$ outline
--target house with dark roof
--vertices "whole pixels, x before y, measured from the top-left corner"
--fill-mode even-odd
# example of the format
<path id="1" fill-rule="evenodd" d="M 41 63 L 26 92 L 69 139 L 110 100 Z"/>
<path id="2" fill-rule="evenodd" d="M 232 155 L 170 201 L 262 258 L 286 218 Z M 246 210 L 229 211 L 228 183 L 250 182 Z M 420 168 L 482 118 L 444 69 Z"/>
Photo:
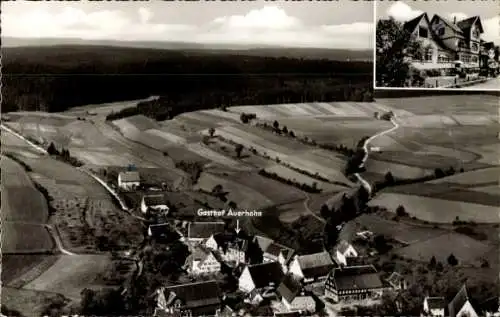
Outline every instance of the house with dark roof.
<path id="1" fill-rule="evenodd" d="M 358 256 L 357 252 L 354 248 L 349 242 L 345 240 L 342 240 L 336 245 L 335 250 L 335 259 L 338 265 L 347 265 L 347 258 L 353 258 Z"/>
<path id="2" fill-rule="evenodd" d="M 426 296 L 423 303 L 423 308 L 424 316 L 435 317 L 444 317 L 445 315 L 446 302 L 444 297 L 430 297 Z"/>
<path id="3" fill-rule="evenodd" d="M 485 316 L 488 317 L 499 317 L 500 315 L 500 298 L 499 296 L 495 296 L 486 300 L 480 304 L 480 306 L 483 310 Z"/>
<path id="4" fill-rule="evenodd" d="M 408 283 L 406 279 L 400 274 L 397 272 L 393 272 L 386 280 L 391 287 L 395 290 L 404 290 L 408 287 Z"/>
<path id="5" fill-rule="evenodd" d="M 148 236 L 155 238 L 159 238 L 177 240 L 181 238 L 180 236 L 174 228 L 168 223 L 163 223 L 159 224 L 155 224 L 149 225 L 148 230 Z"/>
<path id="6" fill-rule="evenodd" d="M 471 301 L 467 291 L 466 285 L 463 285 L 453 299 L 448 305 L 448 312 L 449 317 L 478 317 L 478 315 L 471 303 Z"/>
<path id="7" fill-rule="evenodd" d="M 284 273 L 286 273 L 288 269 L 288 265 L 293 256 L 295 252 L 293 249 L 278 243 L 273 240 L 266 237 L 260 236 L 255 236 L 254 240 L 263 252 L 263 260 L 265 263 L 270 262 L 278 262 L 282 265 Z"/>
<path id="8" fill-rule="evenodd" d="M 197 245 L 191 248 L 191 253 L 186 260 L 186 264 L 188 272 L 192 275 L 199 275 L 215 273 L 220 272 L 221 268 L 221 264 L 214 255 L 211 250 L 206 248 L 201 245 Z"/>
<path id="9" fill-rule="evenodd" d="M 299 312 L 306 313 L 304 312 L 313 313 L 316 309 L 316 303 L 311 296 L 305 296 L 302 285 L 292 274 L 287 274 L 283 279 L 277 289 L 277 294 L 281 297 L 281 301 L 285 308 L 290 312 Z"/>
<path id="10" fill-rule="evenodd" d="M 118 187 L 125 190 L 131 190 L 135 188 L 140 186 L 140 176 L 139 172 L 135 171 L 123 171 L 125 172 L 120 172 L 118 175 Z"/>
<path id="11" fill-rule="evenodd" d="M 199 282 L 191 283 L 159 288 L 156 293 L 157 299 L 157 304 L 156 311 L 169 314 L 169 316 L 174 316 L 179 313 L 182 316 L 193 316 L 208 315 L 213 316 L 221 308 L 222 296 L 220 289 L 216 281 L 203 281 Z"/>
<path id="12" fill-rule="evenodd" d="M 289 266 L 289 272 L 291 273 L 304 283 L 310 283 L 323 282 L 327 277 L 331 270 L 336 267 L 336 266 L 330 255 L 326 250 L 322 252 L 305 255 L 296 255 L 291 262 Z"/>
<path id="13" fill-rule="evenodd" d="M 222 260 L 227 263 L 231 265 L 237 265 L 242 263 L 246 263 L 246 254 L 248 249 L 249 241 L 246 239 L 241 238 L 234 232 L 225 232 L 221 233 L 217 233 L 213 235 L 205 241 L 204 245 L 208 248 L 215 251 L 220 255 Z"/>
<path id="14" fill-rule="evenodd" d="M 221 221 L 217 222 L 189 222 L 187 228 L 187 235 L 186 240 L 191 243 L 201 243 L 210 239 L 216 234 L 221 233 L 225 231 L 226 224 Z"/>
<path id="15" fill-rule="evenodd" d="M 269 290 L 276 290 L 284 275 L 281 266 L 278 262 L 271 262 L 269 263 L 265 263 L 253 265 L 246 266 L 243 270 L 238 282 L 240 290 L 246 293 L 250 293 L 255 290 L 262 292 L 266 292 Z"/>
<path id="16" fill-rule="evenodd" d="M 325 283 L 325 297 L 329 298 L 336 302 L 350 300 L 375 299 L 380 297 L 386 288 L 374 266 L 370 265 L 364 265 L 360 266 L 352 266 L 336 268 L 330 273 Z"/>
<path id="17" fill-rule="evenodd" d="M 456 67 L 455 61 L 460 61 L 461 67 L 479 70 L 479 59 L 481 43 L 481 35 L 484 31 L 480 17 L 476 16 L 459 21 L 455 18 L 450 21 L 438 15 L 434 15 L 431 20 L 426 12 L 422 14 L 404 24 L 404 29 L 413 35 L 415 39 L 421 43 L 424 50 L 422 58 L 418 59 L 412 56 L 408 56 L 412 61 L 412 65 L 418 69 L 429 69 L 448 70 Z"/>
<path id="18" fill-rule="evenodd" d="M 142 198 L 140 206 L 141 210 L 143 213 L 147 213 L 149 211 L 165 213 L 165 214 L 169 212 L 169 208 L 165 195 L 161 194 L 156 194 L 154 195 L 144 195 Z"/>

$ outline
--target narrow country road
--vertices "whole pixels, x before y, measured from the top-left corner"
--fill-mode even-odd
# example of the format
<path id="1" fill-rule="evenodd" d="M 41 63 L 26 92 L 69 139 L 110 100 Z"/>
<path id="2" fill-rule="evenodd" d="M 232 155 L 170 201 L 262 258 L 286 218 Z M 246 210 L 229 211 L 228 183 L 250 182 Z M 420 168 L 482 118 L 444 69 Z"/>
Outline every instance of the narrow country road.
<path id="1" fill-rule="evenodd" d="M 303 203 L 305 208 L 307 212 L 317 219 L 323 223 L 326 223 L 326 220 L 323 218 L 319 216 L 310 209 L 308 203 L 309 205 L 310 198 L 311 198 L 308 194 L 304 192 L 305 197 L 306 197 Z"/>
<path id="2" fill-rule="evenodd" d="M 26 142 L 29 145 L 38 151 L 43 153 L 46 154 L 47 154 L 47 150 L 37 145 L 18 133 L 14 131 L 5 125 L 4 124 L 0 124 L 0 127 L 6 131 L 19 138 Z"/>
<path id="3" fill-rule="evenodd" d="M 59 251 L 64 254 L 73 256 L 79 254 L 74 253 L 69 251 L 64 248 L 62 242 L 60 238 L 59 233 L 53 226 L 48 224 L 44 224 L 44 225 L 49 232 L 53 238 Z"/>
<path id="4" fill-rule="evenodd" d="M 369 156 L 369 149 L 368 147 L 370 143 L 371 142 L 375 139 L 381 136 L 391 132 L 399 128 L 399 125 L 396 120 L 395 115 L 394 116 L 394 117 L 390 119 L 390 120 L 393 125 L 390 129 L 382 131 L 372 136 L 365 140 L 363 147 L 364 152 L 365 154 L 360 165 L 359 164 L 359 168 L 363 168 Z M 362 185 L 363 186 L 367 189 L 368 193 L 371 194 L 372 192 L 372 188 L 370 184 L 364 179 L 362 177 L 359 173 L 354 173 L 355 176 Z"/>

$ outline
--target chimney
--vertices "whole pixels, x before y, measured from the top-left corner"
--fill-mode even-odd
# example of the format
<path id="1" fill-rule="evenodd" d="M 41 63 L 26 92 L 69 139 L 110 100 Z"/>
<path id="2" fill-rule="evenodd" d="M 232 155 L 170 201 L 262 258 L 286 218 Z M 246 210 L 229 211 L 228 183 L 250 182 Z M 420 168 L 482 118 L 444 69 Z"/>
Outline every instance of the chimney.
<path id="1" fill-rule="evenodd" d="M 453 19 L 453 24 L 456 24 L 456 16 L 454 16 Z"/>

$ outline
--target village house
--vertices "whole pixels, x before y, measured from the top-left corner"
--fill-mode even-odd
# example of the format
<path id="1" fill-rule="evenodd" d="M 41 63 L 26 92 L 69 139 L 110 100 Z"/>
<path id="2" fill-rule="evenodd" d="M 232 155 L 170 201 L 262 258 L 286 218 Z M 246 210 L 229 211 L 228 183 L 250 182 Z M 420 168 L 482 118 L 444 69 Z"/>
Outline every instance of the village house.
<path id="1" fill-rule="evenodd" d="M 158 212 L 167 214 L 169 210 L 169 208 L 165 197 L 162 193 L 158 195 L 145 195 L 142 197 L 141 204 L 141 209 L 142 213 L 146 213 L 149 211 Z"/>
<path id="2" fill-rule="evenodd" d="M 316 308 L 316 303 L 311 296 L 305 296 L 303 290 L 301 283 L 293 275 L 289 274 L 284 277 L 284 278 L 278 287 L 277 292 L 280 297 L 281 297 L 281 301 L 285 308 L 290 312 L 311 313 L 315 312 Z"/>
<path id="3" fill-rule="evenodd" d="M 205 241 L 204 245 L 208 248 L 212 250 L 217 251 L 220 255 L 222 260 L 227 263 L 237 265 L 241 263 L 246 263 L 246 255 L 248 248 L 248 240 L 240 238 L 237 236 L 236 232 L 226 232 L 222 233 L 218 233 L 211 236 Z"/>
<path id="4" fill-rule="evenodd" d="M 454 68 L 456 60 L 460 62 L 462 67 L 476 70 L 479 70 L 479 61 L 481 38 L 481 34 L 484 32 L 480 17 L 476 16 L 459 21 L 455 18 L 450 21 L 438 15 L 434 15 L 431 20 L 426 12 L 405 23 L 404 26 L 405 30 L 411 33 L 422 45 L 425 51 L 422 58 L 419 59 L 409 56 L 413 66 L 418 69 L 425 70 L 430 69 L 445 70 Z"/>
<path id="5" fill-rule="evenodd" d="M 377 299 L 382 295 L 385 288 L 375 267 L 371 265 L 364 265 L 362 266 L 352 266 L 337 268 L 330 273 L 325 284 L 325 297 L 329 298 L 336 302 L 352 300 L 373 299 Z"/>
<path id="6" fill-rule="evenodd" d="M 485 317 L 500 317 L 500 297 L 498 296 L 494 296 L 481 303 L 481 305 L 480 305 L 483 309 Z"/>
<path id="7" fill-rule="evenodd" d="M 175 316 L 175 314 L 180 314 L 180 316 L 197 316 L 204 315 L 213 316 L 221 308 L 222 296 L 217 281 L 201 281 L 203 282 L 198 282 L 159 288 L 156 293 L 157 299 L 157 305 L 155 315 L 157 316 L 161 313 L 166 313 L 170 316 Z"/>
<path id="8" fill-rule="evenodd" d="M 162 223 L 160 224 L 153 224 L 148 226 L 148 236 L 155 238 L 159 238 L 171 240 L 171 239 L 176 240 L 180 239 L 180 236 L 175 230 L 169 223 Z"/>
<path id="9" fill-rule="evenodd" d="M 120 172 L 118 175 L 118 187 L 124 190 L 132 190 L 140 186 L 140 177 L 139 172 L 135 171 L 123 171 L 125 172 Z"/>
<path id="10" fill-rule="evenodd" d="M 192 275 L 197 275 L 210 274 L 220 272 L 221 268 L 221 264 L 214 255 L 211 250 L 209 250 L 200 245 L 195 245 L 191 250 L 191 254 L 186 258 L 187 271 Z"/>
<path id="11" fill-rule="evenodd" d="M 400 274 L 397 272 L 393 272 L 386 280 L 391 287 L 395 290 L 403 290 L 407 289 L 408 285 L 408 283 L 406 279 Z"/>
<path id="12" fill-rule="evenodd" d="M 213 237 L 215 234 L 222 233 L 225 231 L 226 224 L 221 221 L 219 222 L 189 222 L 187 230 L 187 241 L 193 244 L 201 243 L 211 241 L 215 241 Z M 212 249 L 215 245 L 215 250 L 217 250 L 217 241 L 215 244 L 209 243 L 203 243 L 208 247 Z"/>
<path id="13" fill-rule="evenodd" d="M 279 262 L 283 267 L 285 273 L 287 270 L 287 266 L 295 251 L 292 249 L 283 245 L 277 243 L 273 240 L 266 237 L 260 236 L 255 236 L 254 240 L 262 251 L 263 253 L 263 262 Z"/>
<path id="14" fill-rule="evenodd" d="M 239 290 L 246 293 L 250 293 L 255 290 L 261 294 L 263 294 L 275 291 L 282 279 L 284 275 L 280 264 L 276 262 L 272 262 L 268 263 L 265 263 L 253 265 L 249 265 L 244 268 L 238 282 L 239 286 Z"/>
<path id="15" fill-rule="evenodd" d="M 351 244 L 345 240 L 341 240 L 336 246 L 335 259 L 338 265 L 341 265 L 346 266 L 347 264 L 347 258 L 353 258 L 358 256 L 357 252 Z"/>
<path id="16" fill-rule="evenodd" d="M 445 311 L 446 305 L 444 297 L 425 297 L 423 305 L 423 316 L 436 317 L 444 317 L 445 315 Z"/>
<path id="17" fill-rule="evenodd" d="M 336 266 L 332 259 L 330 255 L 326 250 L 322 252 L 299 256 L 297 255 L 294 257 L 289 266 L 289 272 L 291 273 L 304 283 L 321 283 L 325 280 L 332 269 Z"/>
<path id="18" fill-rule="evenodd" d="M 448 311 L 449 317 L 478 317 L 478 315 L 471 303 L 467 290 L 466 285 L 463 285 L 459 291 L 453 299 L 448 305 Z"/>

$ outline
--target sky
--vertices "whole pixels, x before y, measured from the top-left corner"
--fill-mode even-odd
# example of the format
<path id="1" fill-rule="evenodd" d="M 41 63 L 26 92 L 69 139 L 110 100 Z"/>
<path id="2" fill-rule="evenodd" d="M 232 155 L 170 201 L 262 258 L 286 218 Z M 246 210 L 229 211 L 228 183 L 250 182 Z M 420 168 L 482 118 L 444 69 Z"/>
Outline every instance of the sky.
<path id="1" fill-rule="evenodd" d="M 342 0 L 338 1 L 309 1 L 299 2 L 277 1 L 200 1 L 196 2 L 151 0 L 147 2 L 138 1 L 130 2 L 99 2 L 81 1 L 77 2 L 55 1 L 28 2 L 22 1 L 3 1 L 1 5 L 2 13 L 1 25 L 2 29 L 2 36 L 32 38 L 69 38 L 144 41 L 167 41 L 224 44 L 255 44 L 306 47 L 352 49 L 365 49 L 373 47 L 373 6 L 370 2 Z"/>
<path id="2" fill-rule="evenodd" d="M 405 22 L 419 15 L 426 11 L 430 19 L 435 13 L 452 21 L 453 17 L 457 17 L 457 21 L 469 17 L 479 15 L 485 32 L 481 37 L 487 41 L 494 41 L 497 45 L 500 44 L 500 11 L 498 2 L 492 0 L 474 1 L 447 0 L 443 1 L 409 1 L 387 2 L 376 2 L 376 16 L 379 18 L 386 18 L 391 16 L 400 21 Z"/>

